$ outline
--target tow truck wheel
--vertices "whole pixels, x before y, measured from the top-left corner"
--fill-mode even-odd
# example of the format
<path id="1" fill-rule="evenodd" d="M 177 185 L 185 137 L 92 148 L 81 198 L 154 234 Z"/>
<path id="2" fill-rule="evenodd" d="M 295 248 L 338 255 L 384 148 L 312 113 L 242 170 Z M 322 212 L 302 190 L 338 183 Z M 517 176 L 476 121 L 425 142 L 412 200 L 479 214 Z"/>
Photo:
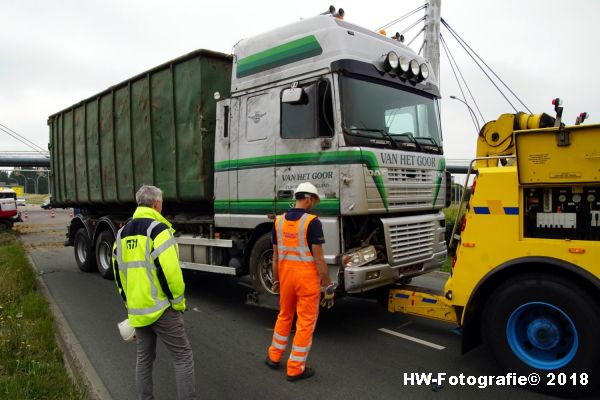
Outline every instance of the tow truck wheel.
<path id="1" fill-rule="evenodd" d="M 96 241 L 96 253 L 95 255 L 99 273 L 103 278 L 111 280 L 114 279 L 114 275 L 112 265 L 113 246 L 115 241 L 115 238 L 111 230 L 100 232 Z"/>
<path id="2" fill-rule="evenodd" d="M 92 246 L 92 242 L 89 237 L 86 229 L 82 227 L 77 230 L 74 237 L 74 253 L 76 262 L 80 270 L 84 272 L 92 272 L 97 269 L 96 265 L 96 261 L 93 250 Z"/>
<path id="3" fill-rule="evenodd" d="M 273 296 L 277 295 L 271 289 L 273 284 L 272 261 L 273 254 L 271 240 L 271 233 L 265 233 L 255 243 L 251 251 L 249 259 L 249 266 L 251 279 L 254 289 L 260 295 Z"/>
<path id="4" fill-rule="evenodd" d="M 522 376 L 530 376 L 535 373 L 540 377 L 540 383 L 529 388 L 561 395 L 571 396 L 590 391 L 599 385 L 600 357 L 600 312 L 600 306 L 593 296 L 578 285 L 559 276 L 552 276 L 544 274 L 532 274 L 513 278 L 494 291 L 484 310 L 482 321 L 482 329 L 484 340 L 506 371 L 515 373 Z"/>

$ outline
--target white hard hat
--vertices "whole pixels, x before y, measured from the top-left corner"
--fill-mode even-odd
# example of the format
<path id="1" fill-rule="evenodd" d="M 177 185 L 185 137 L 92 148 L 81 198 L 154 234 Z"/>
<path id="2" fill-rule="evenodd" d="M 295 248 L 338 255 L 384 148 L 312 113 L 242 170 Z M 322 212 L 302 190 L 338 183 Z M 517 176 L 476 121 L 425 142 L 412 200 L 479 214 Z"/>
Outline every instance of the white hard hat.
<path id="1" fill-rule="evenodd" d="M 128 319 L 125 319 L 125 320 L 119 323 L 118 324 L 119 331 L 121 336 L 123 340 L 127 341 L 131 341 L 136 338 L 135 337 L 135 328 L 133 328 L 130 324 Z"/>
<path id="2" fill-rule="evenodd" d="M 304 182 L 299 184 L 295 191 L 295 193 L 308 193 L 313 195 L 320 199 L 320 196 L 317 189 L 312 183 L 308 182 Z"/>

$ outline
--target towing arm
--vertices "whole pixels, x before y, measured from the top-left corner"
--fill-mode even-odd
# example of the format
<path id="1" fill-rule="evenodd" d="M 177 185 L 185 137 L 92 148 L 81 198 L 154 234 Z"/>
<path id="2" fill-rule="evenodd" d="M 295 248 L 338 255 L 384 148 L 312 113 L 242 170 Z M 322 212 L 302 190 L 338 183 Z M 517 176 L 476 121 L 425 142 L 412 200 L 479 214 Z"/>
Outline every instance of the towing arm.
<path id="1" fill-rule="evenodd" d="M 555 119 L 546 113 L 534 115 L 520 112 L 516 114 L 503 114 L 496 120 L 487 122 L 481 129 L 477 142 L 477 157 L 511 156 L 515 154 L 515 145 L 513 132 L 520 130 L 544 128 L 554 126 Z M 490 160 L 479 160 L 475 163 L 477 167 L 492 167 L 497 166 L 498 159 Z"/>

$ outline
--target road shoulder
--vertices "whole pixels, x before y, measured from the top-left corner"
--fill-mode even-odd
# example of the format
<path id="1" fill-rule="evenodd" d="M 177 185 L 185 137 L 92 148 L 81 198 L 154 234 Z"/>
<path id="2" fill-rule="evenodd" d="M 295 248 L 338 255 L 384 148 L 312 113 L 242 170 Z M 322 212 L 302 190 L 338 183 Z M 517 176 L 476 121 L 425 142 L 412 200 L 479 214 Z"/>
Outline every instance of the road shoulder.
<path id="1" fill-rule="evenodd" d="M 28 260 L 35 269 L 38 289 L 49 304 L 53 316 L 57 342 L 62 351 L 68 373 L 72 377 L 75 384 L 85 391 L 87 399 L 92 400 L 112 400 L 112 397 L 87 356 L 59 307 L 54 300 L 48 288 L 43 279 L 39 274 L 39 269 L 31 256 L 27 254 Z"/>

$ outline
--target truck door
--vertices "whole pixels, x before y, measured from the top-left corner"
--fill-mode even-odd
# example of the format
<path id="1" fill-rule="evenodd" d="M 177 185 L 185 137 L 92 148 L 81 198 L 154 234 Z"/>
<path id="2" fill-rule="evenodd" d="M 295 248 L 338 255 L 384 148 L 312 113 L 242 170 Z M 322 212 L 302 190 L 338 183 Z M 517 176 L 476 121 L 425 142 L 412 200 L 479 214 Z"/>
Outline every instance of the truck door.
<path id="1" fill-rule="evenodd" d="M 279 88 L 281 122 L 276 141 L 277 160 L 276 165 L 276 210 L 278 214 L 289 209 L 290 203 L 294 203 L 293 192 L 300 182 L 312 182 L 318 189 L 322 196 L 321 204 L 315 209 L 316 215 L 339 215 L 339 168 L 335 156 L 337 152 L 337 142 L 334 137 L 334 125 L 331 80 L 321 79 Z"/>
<path id="2" fill-rule="evenodd" d="M 279 100 L 277 92 L 272 89 L 267 91 L 248 95 L 241 98 L 240 111 L 239 137 L 237 143 L 237 202 L 232 204 L 232 213 L 241 214 L 267 215 L 273 213 L 273 203 L 275 195 L 275 167 L 274 163 L 275 151 L 275 136 L 278 131 L 279 120 L 278 109 Z"/>
<path id="3" fill-rule="evenodd" d="M 231 160 L 237 159 L 237 147 L 239 108 L 237 105 L 239 103 L 237 99 L 225 99 L 217 103 L 216 122 L 215 152 L 214 156 L 215 160 L 214 190 L 215 202 L 215 214 L 222 214 L 216 225 L 228 225 L 230 210 L 231 199 L 237 199 L 237 170 L 232 167 Z M 223 220 L 226 217 L 227 221 Z"/>

